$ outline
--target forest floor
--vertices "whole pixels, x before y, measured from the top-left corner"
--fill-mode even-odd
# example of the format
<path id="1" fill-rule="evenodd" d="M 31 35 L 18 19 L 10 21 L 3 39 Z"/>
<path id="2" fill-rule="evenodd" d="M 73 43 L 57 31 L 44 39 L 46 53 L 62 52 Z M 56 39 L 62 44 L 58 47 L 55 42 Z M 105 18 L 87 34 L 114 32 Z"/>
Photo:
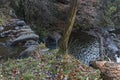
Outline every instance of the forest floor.
<path id="1" fill-rule="evenodd" d="M 34 59 L 30 57 L 29 58 L 21 59 L 7 59 L 9 60 L 1 64 L 0 65 L 0 80 L 101 80 L 100 77 L 100 71 L 98 70 L 96 70 L 83 64 L 78 60 L 76 59 L 72 56 L 67 54 L 63 55 L 56 55 L 56 51 L 54 50 L 47 54 L 41 54 L 39 58 L 38 59 Z"/>
<path id="2" fill-rule="evenodd" d="M 63 55 L 56 55 L 57 50 L 54 50 L 44 54 L 44 53 L 39 55 L 39 58 L 35 59 L 31 57 L 22 59 L 9 59 L 3 63 L 0 64 L 0 80 L 101 80 L 100 77 L 100 71 L 87 66 L 82 63 L 71 55 L 67 54 Z M 0 25 L 4 24 L 8 20 L 6 19 L 10 18 L 5 15 L 1 15 L 3 16 L 0 16 Z M 0 15 L 3 14 L 2 12 Z M 9 12 L 9 9 L 8 10 Z"/>

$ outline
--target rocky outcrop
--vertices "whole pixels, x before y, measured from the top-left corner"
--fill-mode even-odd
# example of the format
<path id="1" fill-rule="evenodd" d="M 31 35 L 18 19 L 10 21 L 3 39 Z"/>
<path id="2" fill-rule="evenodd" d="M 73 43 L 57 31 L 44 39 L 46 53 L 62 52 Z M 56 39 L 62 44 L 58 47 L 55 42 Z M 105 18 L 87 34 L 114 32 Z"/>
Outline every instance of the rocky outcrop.
<path id="1" fill-rule="evenodd" d="M 47 35 L 47 33 L 54 31 L 58 32 L 62 32 L 64 29 L 65 25 L 69 12 L 70 4 L 70 0 L 34 0 L 25 0 L 27 1 L 21 0 L 15 0 L 17 1 L 12 1 L 10 5 L 16 12 L 19 17 L 20 18 L 24 19 L 27 22 L 33 25 L 34 26 L 31 26 L 38 34 L 43 36 Z M 84 0 L 79 0 L 78 7 L 78 8 L 75 25 L 75 29 L 79 29 L 81 30 L 88 29 L 96 27 L 100 27 L 113 28 L 117 26 L 118 28 L 119 20 L 119 8 L 118 3 L 119 5 L 119 0 Z M 45 34 L 42 33 L 44 32 Z"/>
<path id="2" fill-rule="evenodd" d="M 70 4 L 70 0 L 39 0 L 41 1 L 37 0 L 36 1 L 32 0 L 25 0 L 27 1 L 21 0 L 17 0 L 17 1 L 19 5 L 17 5 L 12 2 L 11 4 L 13 8 L 14 8 L 16 12 L 20 12 L 22 13 L 17 13 L 18 16 L 24 19 L 32 24 L 36 25 L 37 26 L 41 26 L 41 28 L 39 28 L 39 30 L 44 28 L 51 31 L 52 29 L 52 31 L 57 30 L 62 31 L 64 29 L 67 17 L 68 17 Z M 81 28 L 86 28 L 84 29 L 88 28 L 101 26 L 101 24 L 104 20 L 104 16 L 102 2 L 104 1 L 98 0 L 79 0 L 78 9 L 76 20 L 76 25 L 80 27 Z M 38 28 L 39 27 L 36 27 L 36 31 Z"/>
<path id="3" fill-rule="evenodd" d="M 1 50 L 0 55 L 0 59 L 4 58 L 13 57 L 15 58 L 20 57 L 26 57 L 31 56 L 36 52 L 34 51 L 38 51 L 39 54 L 39 45 L 38 40 L 39 42 L 39 36 L 35 34 L 33 30 L 31 29 L 29 25 L 28 26 L 24 20 L 21 20 L 14 17 L 16 17 L 16 13 L 15 15 L 14 10 L 7 5 L 5 6 L 4 4 L 0 9 L 0 21 L 1 19 L 0 24 L 0 52 Z M 5 2 L 6 4 L 7 0 Z M 23 55 L 28 55 L 26 56 Z M 32 50 L 31 48 L 32 46 Z"/>
<path id="4" fill-rule="evenodd" d="M 10 47 L 14 49 L 16 47 L 22 48 L 17 50 L 20 51 L 15 54 L 11 54 L 15 56 L 15 55 L 23 57 L 25 54 L 29 56 L 35 51 L 37 51 L 39 46 L 38 39 L 39 41 L 39 36 L 35 34 L 33 30 L 31 30 L 30 26 L 26 25 L 26 24 L 23 20 L 17 19 L 10 19 L 6 24 L 1 27 L 0 38 L 0 40 L 3 39 L 5 40 L 1 42 L 5 44 L 5 45 Z M 30 48 L 32 45 L 32 49 Z M 5 53 L 8 54 L 9 56 L 9 53 Z M 1 55 L 2 57 L 2 54 Z M 24 57 L 27 57 L 25 56 Z"/>
<path id="5" fill-rule="evenodd" d="M 104 79 L 102 80 L 120 80 L 120 64 L 118 63 L 111 62 L 107 61 L 93 61 L 89 63 L 91 64 L 90 65 L 95 68 L 100 69 L 102 78 Z"/>

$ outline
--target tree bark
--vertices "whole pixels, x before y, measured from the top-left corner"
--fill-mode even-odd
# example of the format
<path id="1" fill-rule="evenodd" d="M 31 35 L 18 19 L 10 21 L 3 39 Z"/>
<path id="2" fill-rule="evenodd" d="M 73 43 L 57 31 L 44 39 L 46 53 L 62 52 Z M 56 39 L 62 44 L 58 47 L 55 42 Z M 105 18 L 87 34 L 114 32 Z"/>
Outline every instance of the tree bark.
<path id="1" fill-rule="evenodd" d="M 67 18 L 66 24 L 63 35 L 62 40 L 60 44 L 60 48 L 59 49 L 58 54 L 64 54 L 68 53 L 68 43 L 71 32 L 72 31 L 75 20 L 76 16 L 77 8 L 78 0 L 71 0 L 70 12 L 69 13 L 68 20 Z"/>
<path id="2" fill-rule="evenodd" d="M 91 61 L 90 64 L 90 66 L 96 69 L 98 69 L 102 72 L 101 73 L 102 80 L 120 80 L 120 64 L 115 62 L 105 61 Z"/>

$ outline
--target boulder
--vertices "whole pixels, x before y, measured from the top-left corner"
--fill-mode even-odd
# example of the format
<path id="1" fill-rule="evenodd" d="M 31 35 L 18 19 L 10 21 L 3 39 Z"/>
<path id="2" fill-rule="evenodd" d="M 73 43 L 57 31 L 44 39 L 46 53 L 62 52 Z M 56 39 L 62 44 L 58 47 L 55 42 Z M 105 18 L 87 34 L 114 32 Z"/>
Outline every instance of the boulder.
<path id="1" fill-rule="evenodd" d="M 26 25 L 25 21 L 17 21 L 16 25 L 17 24 L 19 26 L 25 26 Z"/>
<path id="2" fill-rule="evenodd" d="M 28 40 L 38 40 L 39 38 L 39 36 L 35 34 L 22 34 L 22 35 L 13 40 L 12 41 L 12 45 L 16 45 L 16 44 L 24 42 Z"/>

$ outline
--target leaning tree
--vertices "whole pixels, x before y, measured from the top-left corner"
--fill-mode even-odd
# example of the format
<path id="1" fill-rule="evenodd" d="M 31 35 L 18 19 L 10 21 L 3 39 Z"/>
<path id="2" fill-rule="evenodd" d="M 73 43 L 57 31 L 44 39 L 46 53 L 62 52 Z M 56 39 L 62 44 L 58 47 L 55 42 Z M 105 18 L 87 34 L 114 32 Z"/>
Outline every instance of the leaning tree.
<path id="1" fill-rule="evenodd" d="M 71 33 L 73 28 L 76 16 L 77 8 L 78 0 L 71 0 L 70 3 L 70 8 L 69 12 L 65 26 L 64 32 L 61 40 L 60 47 L 58 53 L 59 54 L 64 54 L 68 53 L 68 43 L 70 36 Z"/>

